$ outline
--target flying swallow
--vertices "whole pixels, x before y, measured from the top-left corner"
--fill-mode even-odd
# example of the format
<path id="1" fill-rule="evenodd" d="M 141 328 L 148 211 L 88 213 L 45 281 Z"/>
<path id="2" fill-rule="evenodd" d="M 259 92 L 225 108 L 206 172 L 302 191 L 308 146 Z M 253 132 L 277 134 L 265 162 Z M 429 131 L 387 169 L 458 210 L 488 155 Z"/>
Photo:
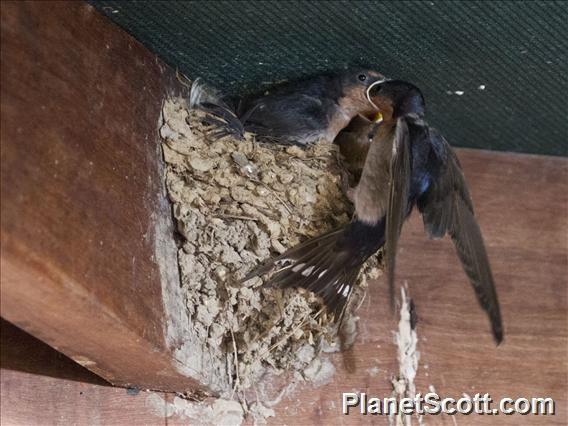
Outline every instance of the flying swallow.
<path id="1" fill-rule="evenodd" d="M 384 246 L 386 268 L 392 305 L 394 297 L 395 260 L 398 240 L 403 223 L 416 205 L 421 215 L 429 238 L 441 238 L 447 234 L 451 237 L 465 272 L 474 289 L 481 307 L 487 312 L 495 341 L 498 345 L 503 339 L 502 321 L 492 273 L 479 226 L 475 218 L 471 199 L 462 170 L 457 157 L 446 140 L 424 120 L 425 106 L 423 95 L 417 87 L 404 81 L 391 80 L 373 85 L 368 92 L 371 101 L 381 113 L 382 120 L 370 143 L 359 182 L 353 192 L 355 212 L 353 220 L 343 227 L 302 243 L 253 270 L 246 278 L 273 272 L 267 284 L 276 287 L 301 287 L 320 295 L 328 307 L 340 318 L 363 263 Z M 365 139 L 369 128 L 360 132 Z"/>

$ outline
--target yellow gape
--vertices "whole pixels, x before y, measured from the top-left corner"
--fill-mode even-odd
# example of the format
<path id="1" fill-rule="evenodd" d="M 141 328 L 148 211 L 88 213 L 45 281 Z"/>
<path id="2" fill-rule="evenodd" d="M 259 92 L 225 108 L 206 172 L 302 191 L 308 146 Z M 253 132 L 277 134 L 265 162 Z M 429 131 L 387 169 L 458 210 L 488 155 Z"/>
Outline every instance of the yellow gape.
<path id="1" fill-rule="evenodd" d="M 375 123 L 381 123 L 383 121 L 383 117 L 382 113 L 378 111 L 373 117 L 372 121 Z"/>

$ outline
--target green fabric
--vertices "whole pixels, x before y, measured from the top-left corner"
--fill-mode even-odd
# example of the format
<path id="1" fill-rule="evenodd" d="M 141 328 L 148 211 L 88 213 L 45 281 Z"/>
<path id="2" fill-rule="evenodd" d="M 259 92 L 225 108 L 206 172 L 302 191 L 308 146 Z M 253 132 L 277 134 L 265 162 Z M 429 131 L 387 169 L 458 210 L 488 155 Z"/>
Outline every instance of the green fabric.
<path id="1" fill-rule="evenodd" d="M 368 65 L 392 77 L 406 79 L 421 87 L 426 97 L 428 121 L 442 132 L 452 145 L 488 149 L 558 155 L 567 155 L 568 136 L 567 97 L 568 6 L 566 2 L 442 2 L 438 1 L 410 2 L 229 2 L 221 1 L 181 2 L 102 1 L 90 3 L 167 62 L 192 78 L 199 76 L 231 94 L 240 93 L 266 83 L 358 63 Z"/>

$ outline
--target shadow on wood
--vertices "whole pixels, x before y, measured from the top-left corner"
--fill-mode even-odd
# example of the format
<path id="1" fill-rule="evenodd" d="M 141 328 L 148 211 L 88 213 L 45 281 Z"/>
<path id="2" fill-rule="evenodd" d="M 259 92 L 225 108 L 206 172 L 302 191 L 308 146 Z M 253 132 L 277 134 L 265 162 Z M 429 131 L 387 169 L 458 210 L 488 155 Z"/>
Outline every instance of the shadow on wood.
<path id="1" fill-rule="evenodd" d="M 104 386 L 111 386 L 101 378 L 62 354 L 56 351 L 48 345 L 3 319 L 0 319 L 0 369 L 18 371 L 35 375 L 44 376 Z"/>

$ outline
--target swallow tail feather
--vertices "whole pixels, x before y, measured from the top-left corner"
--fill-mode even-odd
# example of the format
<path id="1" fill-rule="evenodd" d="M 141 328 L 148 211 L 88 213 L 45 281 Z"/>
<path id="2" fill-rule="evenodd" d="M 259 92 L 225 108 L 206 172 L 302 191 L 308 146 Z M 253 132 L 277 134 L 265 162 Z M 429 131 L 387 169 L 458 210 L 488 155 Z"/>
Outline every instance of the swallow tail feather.
<path id="1" fill-rule="evenodd" d="M 219 91 L 206 83 L 200 78 L 196 78 L 193 83 L 191 89 L 189 103 L 189 108 L 199 110 L 205 113 L 204 122 L 215 129 L 206 134 L 210 137 L 217 140 L 227 136 L 231 136 L 239 140 L 244 139 L 244 120 L 238 117 L 234 110 L 224 101 L 223 97 Z"/>

